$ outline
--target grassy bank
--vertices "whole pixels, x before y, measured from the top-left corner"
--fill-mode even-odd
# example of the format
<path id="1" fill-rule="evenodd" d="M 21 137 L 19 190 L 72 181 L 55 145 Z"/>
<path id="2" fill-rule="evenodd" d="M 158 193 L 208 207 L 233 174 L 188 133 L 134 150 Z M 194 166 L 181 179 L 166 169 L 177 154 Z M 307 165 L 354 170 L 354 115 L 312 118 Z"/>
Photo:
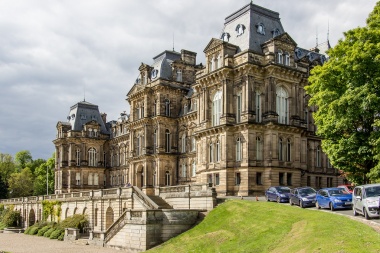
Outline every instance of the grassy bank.
<path id="1" fill-rule="evenodd" d="M 368 226 L 340 215 L 333 215 L 329 213 L 273 203 L 236 200 L 230 200 L 220 205 L 208 214 L 202 223 L 178 237 L 172 239 L 148 252 L 154 253 L 159 252 L 173 252 L 177 253 L 186 252 L 273 252 L 279 253 L 300 252 L 348 252 L 380 252 L 380 234 Z"/>

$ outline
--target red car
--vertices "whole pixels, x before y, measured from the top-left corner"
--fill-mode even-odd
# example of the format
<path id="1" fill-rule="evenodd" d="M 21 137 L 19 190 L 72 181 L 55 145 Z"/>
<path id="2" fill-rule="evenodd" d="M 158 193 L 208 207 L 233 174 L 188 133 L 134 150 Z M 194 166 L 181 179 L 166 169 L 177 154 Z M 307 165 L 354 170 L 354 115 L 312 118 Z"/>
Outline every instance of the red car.
<path id="1" fill-rule="evenodd" d="M 339 185 L 338 188 L 342 188 L 345 192 L 352 193 L 354 188 L 354 186 L 350 185 Z"/>

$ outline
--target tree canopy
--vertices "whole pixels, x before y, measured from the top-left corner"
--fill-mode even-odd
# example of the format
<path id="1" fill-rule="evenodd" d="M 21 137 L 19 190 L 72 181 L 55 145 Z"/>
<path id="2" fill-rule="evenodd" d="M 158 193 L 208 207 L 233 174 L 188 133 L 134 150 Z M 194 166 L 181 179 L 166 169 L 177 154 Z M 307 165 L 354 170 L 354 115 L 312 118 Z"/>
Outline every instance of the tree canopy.
<path id="1" fill-rule="evenodd" d="M 380 2 L 378 2 L 373 11 L 368 17 L 366 26 L 353 29 L 344 33 L 344 38 L 340 40 L 336 46 L 328 51 L 329 59 L 324 65 L 315 67 L 312 71 L 306 91 L 311 97 L 309 101 L 309 106 L 317 106 L 318 110 L 313 116 L 317 127 L 317 134 L 323 137 L 322 147 L 334 167 L 342 171 L 348 179 L 359 184 L 378 180 L 380 176 L 380 46 Z"/>

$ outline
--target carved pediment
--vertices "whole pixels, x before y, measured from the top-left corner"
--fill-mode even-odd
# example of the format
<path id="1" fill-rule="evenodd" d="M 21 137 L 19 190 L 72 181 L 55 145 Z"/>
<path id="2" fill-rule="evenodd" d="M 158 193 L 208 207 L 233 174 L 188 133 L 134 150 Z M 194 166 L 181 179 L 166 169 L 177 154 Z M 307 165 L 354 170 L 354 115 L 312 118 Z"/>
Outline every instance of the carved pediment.
<path id="1" fill-rule="evenodd" d="M 219 39 L 213 38 L 212 38 L 210 42 L 208 44 L 204 50 L 204 54 L 205 53 L 210 50 L 223 44 L 223 41 Z"/>
<path id="2" fill-rule="evenodd" d="M 281 42 L 285 42 L 285 43 L 293 45 L 295 48 L 297 45 L 297 44 L 291 37 L 288 33 L 284 33 L 274 38 L 274 40 L 281 41 Z"/>

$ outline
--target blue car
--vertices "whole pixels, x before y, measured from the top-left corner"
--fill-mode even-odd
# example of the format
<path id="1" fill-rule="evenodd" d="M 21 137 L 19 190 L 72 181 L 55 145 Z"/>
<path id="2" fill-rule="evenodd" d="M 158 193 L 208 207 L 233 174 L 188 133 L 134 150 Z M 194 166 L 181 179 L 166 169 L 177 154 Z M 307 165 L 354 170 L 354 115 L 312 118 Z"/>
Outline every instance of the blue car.
<path id="1" fill-rule="evenodd" d="M 309 187 L 299 187 L 291 190 L 290 198 L 289 203 L 290 201 L 290 205 L 298 205 L 302 208 L 313 206 L 315 206 L 316 198 L 316 192 L 313 188 Z"/>
<path id="2" fill-rule="evenodd" d="M 341 188 L 325 188 L 319 190 L 316 196 L 316 206 L 318 209 L 323 208 L 329 208 L 332 212 L 336 209 L 343 209 L 352 208 L 352 194 L 348 193 Z"/>
<path id="3" fill-rule="evenodd" d="M 285 202 L 289 202 L 289 200 L 290 188 L 282 186 L 275 186 L 267 189 L 265 193 L 265 197 L 267 201 L 277 201 L 278 203 Z"/>

